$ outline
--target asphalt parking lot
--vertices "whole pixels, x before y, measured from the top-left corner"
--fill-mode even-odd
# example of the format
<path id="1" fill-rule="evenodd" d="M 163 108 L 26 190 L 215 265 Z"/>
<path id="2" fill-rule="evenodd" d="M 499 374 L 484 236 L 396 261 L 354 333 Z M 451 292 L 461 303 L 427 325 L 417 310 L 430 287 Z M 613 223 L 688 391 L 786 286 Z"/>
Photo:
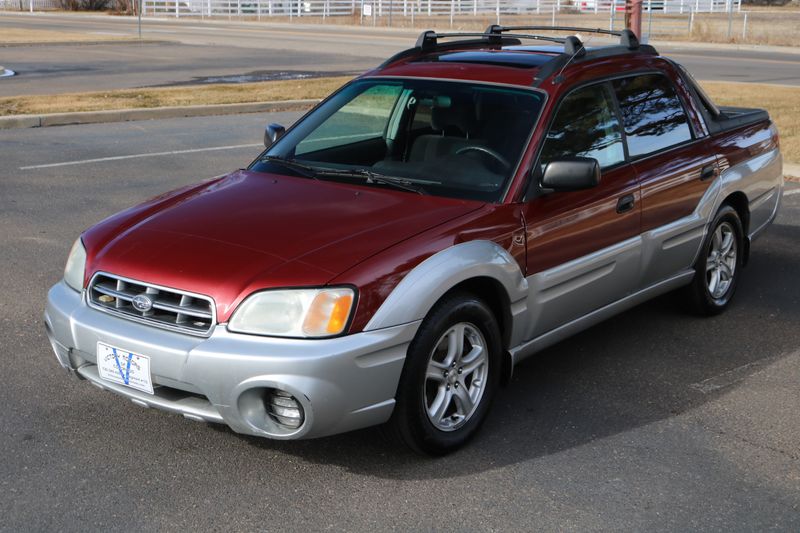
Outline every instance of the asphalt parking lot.
<path id="1" fill-rule="evenodd" d="M 465 449 L 444 459 L 426 459 L 389 446 L 373 429 L 314 441 L 276 442 L 237 435 L 223 427 L 201 424 L 155 410 L 147 410 L 69 377 L 58 366 L 47 342 L 41 318 L 46 292 L 60 277 L 71 241 L 87 226 L 123 208 L 163 191 L 244 166 L 258 153 L 264 123 L 293 121 L 297 112 L 267 116 L 247 115 L 0 131 L 0 276 L 3 366 L 0 381 L 0 530 L 278 530 L 640 530 L 800 531 L 800 301 L 800 193 L 790 188 L 778 220 L 756 244 L 733 307 L 723 316 L 700 320 L 684 314 L 679 301 L 670 294 L 616 317 L 550 349 L 518 367 L 510 386 L 502 391 L 480 436 Z"/>

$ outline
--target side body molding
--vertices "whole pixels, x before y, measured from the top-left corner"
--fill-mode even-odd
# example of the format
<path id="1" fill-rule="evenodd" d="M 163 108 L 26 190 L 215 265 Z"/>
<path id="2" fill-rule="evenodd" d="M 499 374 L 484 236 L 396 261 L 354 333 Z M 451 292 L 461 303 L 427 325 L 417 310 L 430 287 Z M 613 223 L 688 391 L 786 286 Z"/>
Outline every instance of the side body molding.
<path id="1" fill-rule="evenodd" d="M 365 327 L 365 332 L 420 320 L 444 294 L 459 283 L 474 278 L 490 278 L 500 283 L 507 293 L 513 324 L 518 324 L 520 318 L 526 316 L 527 308 L 528 284 L 515 259 L 502 247 L 492 241 L 476 240 L 453 246 L 432 255 L 409 272 L 390 294 Z M 520 328 L 514 328 L 511 337 L 511 346 L 519 342 Z"/>

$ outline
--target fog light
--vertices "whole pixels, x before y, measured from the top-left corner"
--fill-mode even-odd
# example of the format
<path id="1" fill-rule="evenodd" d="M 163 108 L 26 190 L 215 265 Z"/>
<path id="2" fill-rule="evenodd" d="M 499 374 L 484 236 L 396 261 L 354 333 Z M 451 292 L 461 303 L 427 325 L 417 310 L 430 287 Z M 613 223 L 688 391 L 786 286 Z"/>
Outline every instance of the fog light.
<path id="1" fill-rule="evenodd" d="M 275 389 L 271 389 L 267 394 L 266 402 L 266 409 L 268 414 L 279 424 L 289 429 L 297 429 L 304 423 L 304 414 L 303 409 L 299 402 L 290 394 L 284 391 Z"/>

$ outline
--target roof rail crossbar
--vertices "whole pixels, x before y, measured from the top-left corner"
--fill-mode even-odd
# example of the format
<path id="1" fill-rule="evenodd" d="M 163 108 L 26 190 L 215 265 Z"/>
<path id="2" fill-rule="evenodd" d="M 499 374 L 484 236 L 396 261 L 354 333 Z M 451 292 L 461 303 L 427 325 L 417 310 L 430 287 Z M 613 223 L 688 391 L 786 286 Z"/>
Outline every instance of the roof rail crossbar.
<path id="1" fill-rule="evenodd" d="M 620 44 L 628 49 L 633 50 L 639 48 L 639 42 L 634 33 L 630 29 L 625 29 L 618 31 L 607 30 L 598 28 L 561 26 L 510 26 L 490 25 L 485 32 L 497 35 L 502 35 L 508 32 L 529 31 L 559 31 L 591 33 L 610 35 L 620 37 Z"/>
<path id="2" fill-rule="evenodd" d="M 429 30 L 421 33 L 416 43 L 416 47 L 424 51 L 431 51 L 440 46 L 439 39 L 460 38 L 466 37 L 479 38 L 489 44 L 505 44 L 505 40 L 512 39 L 530 39 L 561 43 L 565 42 L 564 38 L 548 36 L 525 34 L 505 34 L 485 32 L 482 33 L 472 32 L 439 33 Z"/>

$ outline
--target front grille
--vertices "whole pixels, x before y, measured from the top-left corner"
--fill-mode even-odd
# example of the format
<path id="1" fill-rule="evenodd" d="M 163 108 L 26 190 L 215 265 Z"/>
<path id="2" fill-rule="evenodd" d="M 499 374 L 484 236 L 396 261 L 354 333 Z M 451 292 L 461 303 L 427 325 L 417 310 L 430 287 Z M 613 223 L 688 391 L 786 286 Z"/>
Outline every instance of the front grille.
<path id="1" fill-rule="evenodd" d="M 145 283 L 104 273 L 97 273 L 89 284 L 88 295 L 88 302 L 91 306 L 106 312 L 167 329 L 199 335 L 207 335 L 215 323 L 215 309 L 213 300 L 209 297 Z M 134 306 L 134 298 L 140 306 Z"/>

